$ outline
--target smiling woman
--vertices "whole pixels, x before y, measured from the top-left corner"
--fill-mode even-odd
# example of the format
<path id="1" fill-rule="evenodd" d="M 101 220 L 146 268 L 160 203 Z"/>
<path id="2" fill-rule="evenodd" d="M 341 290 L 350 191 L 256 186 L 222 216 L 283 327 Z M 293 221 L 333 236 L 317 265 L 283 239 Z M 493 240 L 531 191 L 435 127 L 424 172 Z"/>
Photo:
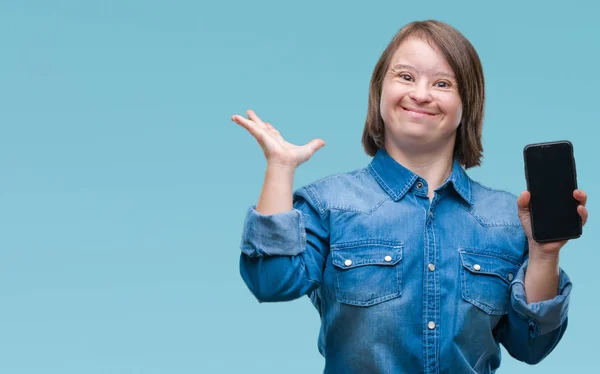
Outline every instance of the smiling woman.
<path id="1" fill-rule="evenodd" d="M 392 60 L 398 62 L 384 77 L 381 91 L 380 108 L 382 121 L 387 125 L 386 129 L 390 136 L 384 137 L 384 146 L 393 157 L 403 159 L 403 153 L 421 147 L 423 143 L 429 144 L 432 149 L 443 150 L 445 146 L 454 148 L 455 142 L 449 138 L 455 138 L 462 114 L 463 107 L 458 90 L 458 85 L 450 67 L 441 54 L 427 42 L 413 37 L 404 41 L 392 56 Z"/>
<path id="2" fill-rule="evenodd" d="M 482 153 L 481 139 L 484 103 L 484 77 L 479 57 L 469 41 L 458 31 L 441 23 L 431 22 L 427 24 L 417 23 L 409 24 L 396 35 L 382 54 L 374 70 L 371 82 L 369 106 L 367 119 L 363 136 L 363 144 L 367 153 L 373 157 L 379 148 L 386 148 L 386 141 L 400 139 L 405 142 L 404 146 L 422 147 L 422 143 L 409 136 L 411 128 L 401 128 L 398 121 L 394 121 L 394 114 L 398 120 L 403 114 L 415 117 L 414 112 L 432 114 L 429 126 L 436 126 L 431 132 L 423 126 L 418 126 L 415 130 L 423 136 L 430 136 L 428 144 L 437 147 L 441 141 L 448 145 L 453 145 L 453 154 L 466 168 L 480 165 Z M 386 122 L 397 136 L 386 140 L 384 128 Z M 399 144 L 394 149 L 402 150 Z M 404 111 L 393 110 L 398 108 Z M 435 142 L 436 137 L 440 140 Z"/>
<path id="3" fill-rule="evenodd" d="M 325 373 L 493 373 L 500 365 L 502 344 L 513 358 L 532 364 L 539 362 L 551 352 L 565 333 L 571 283 L 567 274 L 558 267 L 558 252 L 566 242 L 538 243 L 532 240 L 528 206 L 529 194 L 525 192 L 519 197 L 481 185 L 469 177 L 464 169 L 479 165 L 482 155 L 481 136 L 484 102 L 484 80 L 480 60 L 470 42 L 454 28 L 437 20 L 411 23 L 400 30 L 380 57 L 371 78 L 368 111 L 362 138 L 364 149 L 374 159 L 364 168 L 325 178 L 293 191 L 294 170 L 326 143 L 319 138 L 301 146 L 288 143 L 274 127 L 249 110 L 247 119 L 236 114 L 231 119 L 249 131 L 261 145 L 268 163 L 263 188 L 257 204 L 248 209 L 242 233 L 240 266 L 242 278 L 259 301 L 286 301 L 308 295 L 321 316 L 322 326 L 318 349 L 325 358 Z M 585 223 L 587 216 L 585 192 L 576 189 L 573 196 L 581 203 L 577 208 Z"/>

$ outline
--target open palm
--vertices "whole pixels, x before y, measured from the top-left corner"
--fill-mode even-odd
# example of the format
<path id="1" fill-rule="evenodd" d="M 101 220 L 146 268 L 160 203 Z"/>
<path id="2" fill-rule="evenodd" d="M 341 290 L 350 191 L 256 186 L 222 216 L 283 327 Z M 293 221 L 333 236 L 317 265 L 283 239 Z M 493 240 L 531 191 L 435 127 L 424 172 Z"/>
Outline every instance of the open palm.
<path id="1" fill-rule="evenodd" d="M 230 119 L 249 131 L 259 143 L 264 153 L 268 163 L 281 165 L 294 168 L 305 162 L 319 149 L 325 145 L 324 141 L 320 139 L 314 139 L 304 145 L 299 146 L 288 142 L 281 136 L 280 132 L 267 122 L 263 122 L 251 109 L 246 111 L 248 118 L 245 118 L 239 115 L 233 115 Z"/>

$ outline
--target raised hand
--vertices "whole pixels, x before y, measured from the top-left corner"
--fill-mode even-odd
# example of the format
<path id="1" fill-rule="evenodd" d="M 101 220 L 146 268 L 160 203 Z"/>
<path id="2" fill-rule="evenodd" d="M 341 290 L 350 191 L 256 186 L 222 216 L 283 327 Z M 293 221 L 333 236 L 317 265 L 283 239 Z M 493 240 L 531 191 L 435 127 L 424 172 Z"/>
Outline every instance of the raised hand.
<path id="1" fill-rule="evenodd" d="M 263 122 L 252 109 L 246 111 L 248 118 L 245 118 L 239 115 L 232 115 L 231 120 L 240 125 L 250 132 L 258 142 L 262 148 L 268 164 L 276 164 L 291 168 L 295 168 L 310 159 L 316 151 L 326 144 L 322 139 L 314 139 L 304 145 L 300 146 L 289 143 L 281 136 L 280 132 L 267 122 Z"/>
<path id="2" fill-rule="evenodd" d="M 541 254 L 546 255 L 553 255 L 557 256 L 559 251 L 567 242 L 566 240 L 544 243 L 538 243 L 533 240 L 530 215 L 529 204 L 531 197 L 529 191 L 523 191 L 517 201 L 519 217 L 526 235 L 530 244 L 530 250 L 534 247 L 540 250 Z M 585 206 L 587 201 L 587 194 L 582 190 L 576 189 L 578 190 L 573 191 L 573 196 L 579 203 L 577 210 L 582 219 L 582 224 L 585 225 L 588 219 L 588 211 Z"/>

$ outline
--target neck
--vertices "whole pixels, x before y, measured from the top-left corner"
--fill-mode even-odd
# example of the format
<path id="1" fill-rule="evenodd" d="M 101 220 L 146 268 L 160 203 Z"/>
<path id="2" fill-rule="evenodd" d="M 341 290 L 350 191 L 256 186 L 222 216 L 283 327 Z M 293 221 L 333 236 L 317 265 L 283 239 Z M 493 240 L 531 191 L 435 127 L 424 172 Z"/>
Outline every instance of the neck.
<path id="1" fill-rule="evenodd" d="M 454 144 L 450 143 L 451 147 L 426 151 L 414 152 L 408 152 L 398 147 L 394 147 L 386 146 L 386 150 L 391 157 L 399 163 L 416 174 L 427 181 L 428 187 L 428 196 L 432 200 L 434 191 L 441 186 L 452 172 L 453 162 L 453 152 Z"/>

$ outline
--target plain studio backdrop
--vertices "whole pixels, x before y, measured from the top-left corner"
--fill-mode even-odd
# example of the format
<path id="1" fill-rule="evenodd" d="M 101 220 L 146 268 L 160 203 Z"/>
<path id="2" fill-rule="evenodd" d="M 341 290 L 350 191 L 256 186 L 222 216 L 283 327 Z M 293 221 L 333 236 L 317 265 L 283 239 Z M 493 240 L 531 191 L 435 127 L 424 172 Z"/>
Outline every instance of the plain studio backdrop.
<path id="1" fill-rule="evenodd" d="M 0 4 L 0 350 L 0 372 L 13 374 L 36 373 L 319 373 L 325 364 L 317 349 L 319 316 L 307 297 L 288 303 L 258 304 L 239 276 L 239 244 L 246 209 L 258 200 L 266 163 L 257 142 L 229 118 L 250 108 L 275 125 L 289 141 L 302 144 L 318 136 L 328 144 L 296 172 L 295 189 L 325 176 L 364 167 L 371 159 L 363 152 L 360 141 L 366 113 L 370 75 L 379 55 L 400 27 L 413 20 L 438 19 L 459 28 L 479 52 L 485 72 L 487 100 L 484 127 L 484 163 L 467 173 L 483 184 L 517 194 L 526 188 L 521 150 L 529 142 L 569 139 L 574 145 L 580 187 L 589 193 L 590 220 L 581 239 L 572 241 L 561 251 L 561 264 L 573 280 L 569 328 L 555 352 L 534 368 L 514 360 L 504 351 L 500 373 L 588 373 L 597 363 L 600 246 L 598 236 L 600 177 L 598 173 L 600 30 L 598 5 L 588 2 L 506 1 L 493 5 L 457 1 L 282 2 L 270 1 L 29 1 L 3 0 Z"/>

